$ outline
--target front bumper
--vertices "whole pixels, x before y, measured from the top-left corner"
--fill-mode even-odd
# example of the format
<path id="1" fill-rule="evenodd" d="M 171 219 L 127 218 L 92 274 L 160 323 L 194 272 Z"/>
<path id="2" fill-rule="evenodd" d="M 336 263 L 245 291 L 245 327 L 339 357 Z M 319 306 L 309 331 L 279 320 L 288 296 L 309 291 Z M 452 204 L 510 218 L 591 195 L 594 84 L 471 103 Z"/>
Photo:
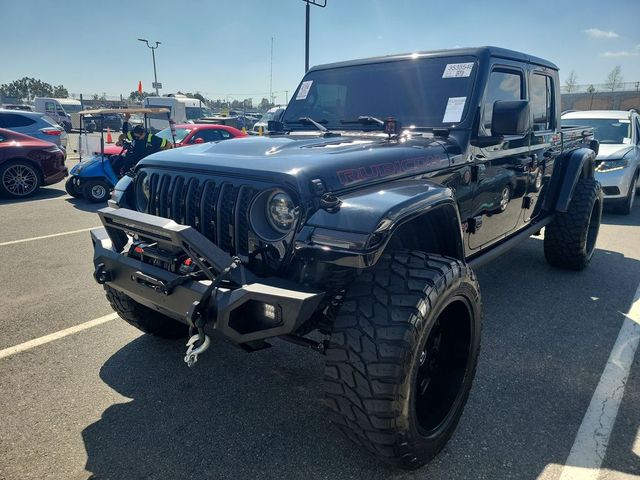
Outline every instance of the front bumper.
<path id="1" fill-rule="evenodd" d="M 622 169 L 609 172 L 596 172 L 595 175 L 596 180 L 602 184 L 605 202 L 607 200 L 621 199 L 626 197 L 635 171 L 635 167 L 629 166 Z"/>
<path id="2" fill-rule="evenodd" d="M 91 231 L 97 280 L 127 295 L 136 301 L 167 316 L 187 324 L 195 306 L 203 305 L 206 310 L 199 312 L 206 321 L 205 330 L 215 329 L 239 344 L 293 333 L 314 313 L 324 296 L 323 292 L 306 288 L 280 278 L 257 278 L 242 265 L 230 272 L 230 282 L 211 290 L 210 286 L 223 269 L 232 263 L 233 258 L 191 227 L 178 224 L 171 220 L 126 209 L 116 209 L 108 207 L 98 211 L 104 227 Z M 179 282 L 181 275 L 150 264 L 128 255 L 125 246 L 133 235 L 155 244 L 164 251 L 196 259 L 209 267 L 206 280 L 190 280 Z M 273 319 L 262 315 L 267 310 L 273 313 Z"/>

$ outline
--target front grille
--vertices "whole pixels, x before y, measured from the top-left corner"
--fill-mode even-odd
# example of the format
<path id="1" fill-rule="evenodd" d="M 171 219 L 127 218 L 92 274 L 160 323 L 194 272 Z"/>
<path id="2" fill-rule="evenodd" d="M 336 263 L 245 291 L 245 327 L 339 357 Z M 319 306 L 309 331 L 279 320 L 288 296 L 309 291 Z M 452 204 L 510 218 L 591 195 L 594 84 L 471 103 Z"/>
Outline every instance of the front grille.
<path id="1" fill-rule="evenodd" d="M 251 201 L 258 192 L 256 188 L 246 185 L 238 185 L 229 181 L 220 181 L 160 173 L 151 173 L 149 184 L 149 200 L 146 213 L 171 219 L 180 224 L 192 226 L 223 250 L 233 255 L 247 256 L 249 252 L 249 231 L 248 212 Z"/>

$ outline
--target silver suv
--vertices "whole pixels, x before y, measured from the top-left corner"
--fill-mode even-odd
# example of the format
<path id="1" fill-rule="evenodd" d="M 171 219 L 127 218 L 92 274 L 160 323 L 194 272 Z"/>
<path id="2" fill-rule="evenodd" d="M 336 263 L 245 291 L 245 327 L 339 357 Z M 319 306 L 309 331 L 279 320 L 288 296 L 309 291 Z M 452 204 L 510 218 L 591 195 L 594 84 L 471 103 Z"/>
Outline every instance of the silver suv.
<path id="1" fill-rule="evenodd" d="M 63 128 L 58 125 L 53 119 L 42 113 L 3 109 L 0 109 L 0 128 L 5 128 L 23 134 L 56 144 L 66 150 L 67 142 L 67 135 Z"/>
<path id="2" fill-rule="evenodd" d="M 611 110 L 595 110 L 567 112 L 562 115 L 562 126 L 587 126 L 595 128 L 594 136 L 600 143 L 599 152 L 596 158 L 596 178 L 602 185 L 605 198 L 605 204 L 613 205 L 619 213 L 629 214 L 633 207 L 635 195 L 640 191 L 640 116 L 636 110 L 625 111 Z"/>

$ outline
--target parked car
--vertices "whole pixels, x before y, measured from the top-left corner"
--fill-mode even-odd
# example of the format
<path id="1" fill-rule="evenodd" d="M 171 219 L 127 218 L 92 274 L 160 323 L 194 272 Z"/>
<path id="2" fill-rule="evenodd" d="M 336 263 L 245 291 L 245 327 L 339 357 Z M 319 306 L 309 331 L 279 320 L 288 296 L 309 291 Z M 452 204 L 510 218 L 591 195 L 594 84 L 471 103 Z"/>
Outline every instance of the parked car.
<path id="1" fill-rule="evenodd" d="M 199 144 L 209 142 L 225 140 L 235 138 L 246 137 L 247 135 L 240 130 L 226 125 L 208 124 L 179 124 L 175 126 L 175 146 L 179 147 L 194 144 Z M 159 136 L 173 143 L 173 138 L 169 127 L 167 127 L 156 134 Z"/>
<path id="2" fill-rule="evenodd" d="M 15 110 L 4 110 L 0 109 L 0 128 L 5 128 L 46 141 L 54 143 L 60 147 L 66 149 L 67 143 L 67 135 L 64 129 L 52 119 L 46 115 L 38 112 L 31 112 Z"/>
<path id="3" fill-rule="evenodd" d="M 106 114 L 102 116 L 93 117 L 89 116 L 85 117 L 85 123 L 92 122 L 95 126 L 94 131 L 98 131 L 110 129 L 110 131 L 115 132 L 119 132 L 122 128 L 123 122 L 123 118 L 121 114 Z"/>
<path id="4" fill-rule="evenodd" d="M 66 177 L 68 173 L 65 163 L 65 152 L 54 143 L 29 136 L 6 129 L 0 127 L 0 195 L 12 197 L 28 197 L 37 191 L 40 186 L 54 184 Z"/>
<path id="5" fill-rule="evenodd" d="M 548 263 L 560 269 L 583 270 L 593 258 L 602 214 L 602 191 L 593 177 L 596 145 L 590 127 L 561 128 L 558 66 L 541 58 L 493 46 L 396 55 L 312 67 L 305 75 L 280 121 L 272 123 L 270 135 L 159 152 L 142 159 L 131 176 L 122 178 L 115 188 L 108 207 L 98 212 L 104 228 L 91 230 L 95 280 L 103 286 L 112 308 L 129 323 L 147 333 L 169 338 L 188 338 L 185 362 L 190 366 L 208 350 L 213 330 L 251 352 L 269 346 L 268 340 L 277 337 L 325 355 L 324 383 L 329 416 L 349 438 L 382 461 L 413 470 L 435 457 L 454 432 L 470 392 L 478 361 L 482 327 L 482 298 L 474 268 L 494 259 L 545 227 L 543 250 Z M 535 264 L 513 256 L 504 260 L 499 269 L 526 276 Z M 542 189 L 528 183 L 532 170 L 522 168 L 523 163 L 542 170 Z M 516 202 L 509 200 L 521 174 L 525 188 Z M 201 382 L 217 381 L 203 372 Z"/>
<path id="6" fill-rule="evenodd" d="M 576 111 L 564 113 L 562 117 L 562 125 L 586 125 L 594 128 L 594 136 L 600 143 L 599 151 L 596 159 L 595 176 L 603 188 L 605 203 L 610 205 L 618 212 L 624 214 L 631 213 L 635 197 L 640 191 L 640 116 L 637 111 L 596 110 L 592 111 Z"/>
<path id="7" fill-rule="evenodd" d="M 262 128 L 263 133 L 267 133 L 268 121 L 279 120 L 286 107 L 287 106 L 277 106 L 268 110 L 253 126 L 253 132 L 259 132 Z"/>

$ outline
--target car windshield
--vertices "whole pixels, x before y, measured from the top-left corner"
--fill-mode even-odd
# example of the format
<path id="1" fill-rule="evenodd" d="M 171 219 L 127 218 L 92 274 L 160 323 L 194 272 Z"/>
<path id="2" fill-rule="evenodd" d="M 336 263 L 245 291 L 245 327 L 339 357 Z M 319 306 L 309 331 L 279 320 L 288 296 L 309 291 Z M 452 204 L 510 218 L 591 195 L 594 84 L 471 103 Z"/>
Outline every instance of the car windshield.
<path id="1" fill-rule="evenodd" d="M 576 125 L 590 127 L 594 127 L 594 138 L 598 140 L 601 144 L 623 144 L 625 139 L 631 139 L 631 125 L 630 120 L 626 119 L 582 118 L 562 119 L 562 126 L 571 126 Z"/>
<path id="2" fill-rule="evenodd" d="M 176 143 L 180 143 L 191 131 L 191 129 L 183 128 L 175 128 L 175 139 Z M 159 131 L 156 135 L 171 142 L 173 142 L 171 131 L 169 127 Z"/>
<path id="3" fill-rule="evenodd" d="M 354 122 L 361 116 L 370 116 L 382 119 L 393 117 L 405 127 L 450 127 L 464 120 L 468 106 L 477 67 L 476 58 L 471 56 L 455 56 L 457 57 L 421 58 L 335 68 L 308 72 L 288 105 L 282 120 L 288 128 L 309 130 L 311 126 L 298 124 L 300 117 L 308 117 L 332 129 L 362 129 L 366 126 Z M 365 128 L 380 128 L 372 125 Z"/>
<path id="4" fill-rule="evenodd" d="M 282 113 L 284 109 L 278 109 L 275 111 L 269 111 L 264 114 L 260 119 L 260 122 L 266 122 L 278 119 Z"/>
<path id="5" fill-rule="evenodd" d="M 208 108 L 204 107 L 186 107 L 185 110 L 187 120 L 195 120 L 201 118 L 212 116 L 212 112 Z"/>

